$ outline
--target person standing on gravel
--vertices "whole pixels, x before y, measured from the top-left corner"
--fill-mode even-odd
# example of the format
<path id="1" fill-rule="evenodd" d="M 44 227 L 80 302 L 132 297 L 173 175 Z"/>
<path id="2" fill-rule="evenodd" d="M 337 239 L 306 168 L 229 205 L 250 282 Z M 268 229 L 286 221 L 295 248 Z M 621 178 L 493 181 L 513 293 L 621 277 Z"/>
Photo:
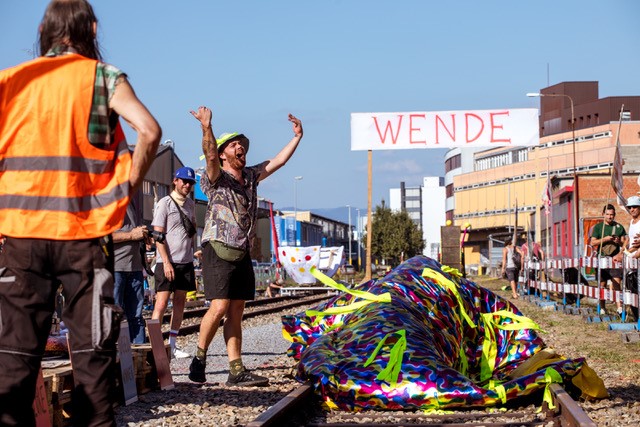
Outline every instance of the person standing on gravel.
<path id="1" fill-rule="evenodd" d="M 62 319 L 68 328 L 74 383 L 71 393 L 72 423 L 76 426 L 115 425 L 113 412 L 116 347 L 121 309 L 114 304 L 112 233 L 121 227 L 130 196 L 137 190 L 154 159 L 161 136 L 161 127 L 136 95 L 123 71 L 102 61 L 96 36 L 98 21 L 91 4 L 84 0 L 54 0 L 49 3 L 38 29 L 39 57 L 0 72 L 0 271 L 0 425 L 34 426 L 35 422 L 33 405 L 41 363 L 50 329 L 56 295 L 61 282 L 65 301 Z M 133 156 L 129 152 L 118 117 L 129 123 L 138 136 Z"/>
<path id="2" fill-rule="evenodd" d="M 145 259 L 143 260 L 145 244 L 150 241 L 147 229 L 142 223 L 142 194 L 139 190 L 131 198 L 122 227 L 112 234 L 114 245 L 114 296 L 116 304 L 124 310 L 129 328 L 131 344 L 144 344 L 146 339 L 145 330 L 145 321 L 143 316 L 144 294 L 144 276 L 143 272 Z"/>
<path id="3" fill-rule="evenodd" d="M 152 222 L 154 230 L 165 235 L 164 241 L 156 240 L 156 257 L 155 280 L 156 300 L 151 319 L 156 319 L 161 322 L 168 305 L 169 297 L 173 293 L 172 312 L 170 324 L 169 344 L 172 358 L 186 358 L 190 355 L 178 348 L 176 344 L 176 339 L 182 322 L 187 292 L 196 291 L 195 279 L 194 258 L 194 240 L 196 233 L 195 202 L 189 196 L 194 186 L 196 179 L 194 170 L 189 167 L 182 167 L 176 171 L 173 181 L 174 188 L 170 195 L 163 197 L 157 204 Z"/>
<path id="4" fill-rule="evenodd" d="M 293 123 L 293 138 L 274 158 L 250 167 L 245 166 L 250 140 L 242 134 L 228 133 L 221 135 L 218 140 L 214 136 L 211 123 L 212 111 L 203 105 L 198 110 L 190 112 L 200 123 L 203 132 L 202 147 L 206 160 L 206 170 L 201 179 L 201 187 L 209 201 L 205 218 L 205 225 L 202 237 L 202 269 L 206 299 L 212 302 L 201 323 L 197 352 L 190 366 L 189 380 L 200 383 L 206 381 L 205 367 L 207 350 L 217 331 L 222 318 L 226 316 L 223 329 L 230 366 L 227 386 L 267 386 L 269 379 L 255 374 L 244 368 L 241 356 L 242 336 L 242 319 L 246 301 L 255 299 L 255 279 L 250 256 L 250 245 L 255 233 L 257 214 L 257 184 L 279 169 L 291 158 L 303 136 L 302 121 L 289 113 L 288 120 Z"/>

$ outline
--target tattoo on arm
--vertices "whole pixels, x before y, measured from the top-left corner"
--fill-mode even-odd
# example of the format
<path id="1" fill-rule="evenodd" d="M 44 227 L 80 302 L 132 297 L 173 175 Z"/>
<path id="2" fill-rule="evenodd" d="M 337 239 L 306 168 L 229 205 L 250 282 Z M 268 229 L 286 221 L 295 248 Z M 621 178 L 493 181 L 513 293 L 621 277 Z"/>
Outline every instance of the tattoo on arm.
<path id="1" fill-rule="evenodd" d="M 203 153 L 207 156 L 209 156 L 216 152 L 217 148 L 213 137 L 213 133 L 211 127 L 206 127 L 208 128 L 203 127 L 202 129 L 203 133 L 202 144 Z"/>

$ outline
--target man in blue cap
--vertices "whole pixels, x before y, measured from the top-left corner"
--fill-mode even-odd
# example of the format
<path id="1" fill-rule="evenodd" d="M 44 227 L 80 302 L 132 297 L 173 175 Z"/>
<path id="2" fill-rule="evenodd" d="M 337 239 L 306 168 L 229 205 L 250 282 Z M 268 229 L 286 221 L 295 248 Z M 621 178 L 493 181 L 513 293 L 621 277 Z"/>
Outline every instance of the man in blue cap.
<path id="1" fill-rule="evenodd" d="M 176 339 L 182 320 L 187 292 L 196 291 L 194 265 L 194 240 L 196 233 L 195 203 L 189 196 L 196 181 L 194 169 L 187 167 L 182 167 L 176 171 L 173 182 L 174 188 L 171 194 L 161 199 L 156 205 L 152 223 L 154 230 L 165 235 L 163 242 L 156 240 L 156 258 L 157 262 L 155 270 L 156 300 L 152 318 L 162 321 L 171 293 L 173 293 L 173 305 L 170 326 L 170 335 L 169 340 L 172 358 L 189 358 L 189 354 L 176 347 Z"/>
<path id="2" fill-rule="evenodd" d="M 241 325 L 245 302 L 255 298 L 255 280 L 250 255 L 250 245 L 255 234 L 257 214 L 257 185 L 285 164 L 294 153 L 303 135 L 301 121 L 289 113 L 288 119 L 293 125 L 294 136 L 275 157 L 250 167 L 246 167 L 246 156 L 249 146 L 249 139 L 242 134 L 235 133 L 223 134 L 216 141 L 211 125 L 212 113 L 209 108 L 202 106 L 190 113 L 200 122 L 203 131 L 202 146 L 206 161 L 206 173 L 201 176 L 201 187 L 209 201 L 205 218 L 205 225 L 202 237 L 202 262 L 205 297 L 211 304 L 201 323 L 197 352 L 191 364 L 189 378 L 195 382 L 205 382 L 206 352 L 217 331 L 221 319 L 226 316 L 223 327 L 230 367 L 226 386 L 267 386 L 270 379 L 252 373 L 244 367 L 241 357 L 242 331 Z"/>

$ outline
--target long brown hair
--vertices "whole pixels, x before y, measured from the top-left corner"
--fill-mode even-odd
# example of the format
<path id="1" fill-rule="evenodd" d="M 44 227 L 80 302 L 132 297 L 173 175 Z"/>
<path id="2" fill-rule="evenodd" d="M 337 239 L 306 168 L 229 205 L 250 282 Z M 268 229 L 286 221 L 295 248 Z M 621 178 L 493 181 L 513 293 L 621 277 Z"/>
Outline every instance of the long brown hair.
<path id="1" fill-rule="evenodd" d="M 102 58 L 93 27 L 94 23 L 97 24 L 97 19 L 91 5 L 85 0 L 52 0 L 46 10 L 40 25 L 39 40 L 40 55 L 44 55 L 53 47 L 57 45 L 64 45 L 73 47 L 80 54 L 89 58 L 101 60 Z"/>

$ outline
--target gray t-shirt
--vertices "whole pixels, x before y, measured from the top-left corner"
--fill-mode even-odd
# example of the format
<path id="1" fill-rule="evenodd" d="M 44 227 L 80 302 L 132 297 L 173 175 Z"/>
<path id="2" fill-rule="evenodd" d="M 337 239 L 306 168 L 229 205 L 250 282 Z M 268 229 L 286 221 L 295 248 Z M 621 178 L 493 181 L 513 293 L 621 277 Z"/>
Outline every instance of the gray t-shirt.
<path id="1" fill-rule="evenodd" d="M 188 236 L 182 222 L 177 204 L 173 202 L 170 196 L 167 196 L 162 199 L 156 205 L 152 222 L 152 226 L 164 227 L 166 235 L 166 239 L 165 244 L 169 253 L 173 263 L 183 264 L 193 262 L 193 237 Z M 181 208 L 185 214 L 189 217 L 195 227 L 196 224 L 195 213 L 195 202 L 188 197 Z M 163 262 L 160 252 L 156 251 L 156 260 L 158 264 Z"/>
<path id="2" fill-rule="evenodd" d="M 131 272 L 142 271 L 143 267 L 140 249 L 140 245 L 142 241 L 126 241 L 122 242 L 114 243 L 114 270 L 122 272 Z M 137 192 L 131 199 L 127 209 L 122 228 L 117 231 L 128 232 L 138 226 L 142 225 L 141 200 L 141 193 Z"/>

